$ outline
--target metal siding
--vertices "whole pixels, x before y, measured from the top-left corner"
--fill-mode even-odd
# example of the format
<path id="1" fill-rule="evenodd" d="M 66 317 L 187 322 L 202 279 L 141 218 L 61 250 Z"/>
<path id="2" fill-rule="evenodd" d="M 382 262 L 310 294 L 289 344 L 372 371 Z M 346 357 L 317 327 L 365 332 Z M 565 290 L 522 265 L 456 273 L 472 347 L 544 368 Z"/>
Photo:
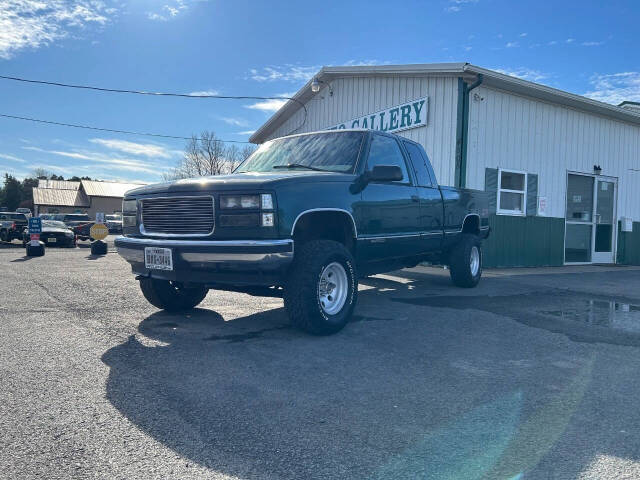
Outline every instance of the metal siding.
<path id="1" fill-rule="evenodd" d="M 617 263 L 629 265 L 640 265 L 640 222 L 634 222 L 632 232 L 622 232 L 619 224 L 618 236 Z"/>
<path id="2" fill-rule="evenodd" d="M 485 99 L 478 102 L 471 97 L 468 159 L 467 164 L 467 184 L 469 188 L 484 189 L 485 168 L 509 168 L 538 174 L 538 195 L 548 197 L 548 216 L 563 218 L 565 213 L 566 177 L 567 170 L 589 173 L 593 171 L 593 164 L 602 165 L 602 175 L 618 177 L 618 217 L 626 216 L 640 222 L 640 173 L 632 170 L 640 168 L 640 126 L 575 110 L 568 107 L 544 102 L 482 86 L 473 91 Z"/>
<path id="3" fill-rule="evenodd" d="M 395 77 L 357 77 L 336 79 L 330 83 L 335 95 L 329 96 L 327 87 L 323 89 L 307 103 L 308 117 L 306 124 L 300 129 L 296 130 L 304 118 L 303 110 L 299 110 L 278 128 L 268 138 L 275 138 L 293 133 L 301 133 L 319 130 L 351 119 L 427 95 L 429 99 L 426 127 L 420 127 L 404 131 L 398 134 L 423 145 L 432 163 L 440 184 L 453 186 L 455 169 L 455 145 L 457 94 L 457 77 L 448 76 L 444 77 L 402 77 Z"/>
<path id="4" fill-rule="evenodd" d="M 489 222 L 492 231 L 488 239 L 483 242 L 483 264 L 487 267 L 520 267 L 543 266 L 558 266 L 563 265 L 564 257 L 564 220 L 559 218 L 510 216 L 500 215 L 490 215 Z M 508 236 L 503 232 L 509 232 Z"/>

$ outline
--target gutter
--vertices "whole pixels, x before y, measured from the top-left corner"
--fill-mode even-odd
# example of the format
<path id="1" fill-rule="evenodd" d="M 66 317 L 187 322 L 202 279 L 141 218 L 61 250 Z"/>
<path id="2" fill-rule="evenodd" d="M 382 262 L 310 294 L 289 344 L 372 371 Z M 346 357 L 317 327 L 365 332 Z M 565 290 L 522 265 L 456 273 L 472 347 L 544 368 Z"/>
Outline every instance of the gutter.
<path id="1" fill-rule="evenodd" d="M 469 112 L 470 92 L 482 84 L 485 76 L 479 72 L 474 83 L 468 86 L 462 77 L 458 77 L 458 98 L 457 117 L 456 140 L 455 175 L 455 186 L 462 189 L 466 186 L 467 166 L 468 137 L 469 123 Z"/>

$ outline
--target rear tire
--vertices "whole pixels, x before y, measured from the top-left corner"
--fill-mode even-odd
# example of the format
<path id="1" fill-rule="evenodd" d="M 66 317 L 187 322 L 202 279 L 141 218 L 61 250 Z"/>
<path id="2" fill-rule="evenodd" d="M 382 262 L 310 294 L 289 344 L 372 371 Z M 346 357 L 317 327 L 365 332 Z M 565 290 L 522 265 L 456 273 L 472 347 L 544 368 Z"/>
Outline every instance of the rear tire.
<path id="1" fill-rule="evenodd" d="M 350 252 L 339 242 L 328 240 L 313 240 L 298 247 L 288 277 L 284 290 L 284 304 L 290 320 L 295 327 L 314 335 L 329 335 L 340 331 L 348 322 L 356 305 L 358 285 L 355 262 Z"/>
<path id="2" fill-rule="evenodd" d="M 478 283 L 482 274 L 482 250 L 481 241 L 476 235 L 468 234 L 462 234 L 459 243 L 457 243 L 450 253 L 450 260 L 449 262 L 451 279 L 456 286 L 466 288 L 474 288 Z"/>
<path id="3" fill-rule="evenodd" d="M 204 286 L 192 287 L 185 287 L 180 284 L 168 281 L 148 278 L 140 279 L 140 288 L 147 301 L 157 308 L 170 312 L 180 312 L 189 310 L 201 303 L 208 293 L 208 289 Z"/>

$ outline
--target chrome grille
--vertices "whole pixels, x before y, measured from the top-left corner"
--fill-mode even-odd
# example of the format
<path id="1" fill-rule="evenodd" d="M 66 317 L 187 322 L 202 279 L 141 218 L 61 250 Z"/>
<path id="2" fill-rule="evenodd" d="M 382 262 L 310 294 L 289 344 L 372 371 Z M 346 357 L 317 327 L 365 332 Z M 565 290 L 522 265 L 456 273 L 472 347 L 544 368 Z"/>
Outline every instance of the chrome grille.
<path id="1" fill-rule="evenodd" d="M 141 230 L 142 234 L 150 234 L 184 236 L 205 236 L 211 234 L 214 229 L 214 201 L 212 196 L 187 196 L 183 197 L 158 197 L 141 200 L 141 217 L 142 223 Z"/>

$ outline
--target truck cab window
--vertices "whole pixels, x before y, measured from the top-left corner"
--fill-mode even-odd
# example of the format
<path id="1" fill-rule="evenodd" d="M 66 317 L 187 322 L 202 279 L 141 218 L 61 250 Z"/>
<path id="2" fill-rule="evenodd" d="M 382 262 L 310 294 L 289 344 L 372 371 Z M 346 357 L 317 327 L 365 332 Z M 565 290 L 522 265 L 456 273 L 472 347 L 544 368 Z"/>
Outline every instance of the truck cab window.
<path id="1" fill-rule="evenodd" d="M 402 170 L 403 178 L 399 183 L 410 183 L 410 179 L 404 158 L 397 141 L 393 138 L 382 135 L 373 135 L 371 143 L 367 165 L 368 171 L 372 170 L 374 166 L 380 165 L 393 166 L 398 166 Z"/>
<path id="2" fill-rule="evenodd" d="M 415 144 L 408 142 L 403 142 L 408 153 L 415 172 L 418 186 L 427 187 L 432 187 L 432 182 L 425 164 L 425 160 L 419 149 Z"/>

